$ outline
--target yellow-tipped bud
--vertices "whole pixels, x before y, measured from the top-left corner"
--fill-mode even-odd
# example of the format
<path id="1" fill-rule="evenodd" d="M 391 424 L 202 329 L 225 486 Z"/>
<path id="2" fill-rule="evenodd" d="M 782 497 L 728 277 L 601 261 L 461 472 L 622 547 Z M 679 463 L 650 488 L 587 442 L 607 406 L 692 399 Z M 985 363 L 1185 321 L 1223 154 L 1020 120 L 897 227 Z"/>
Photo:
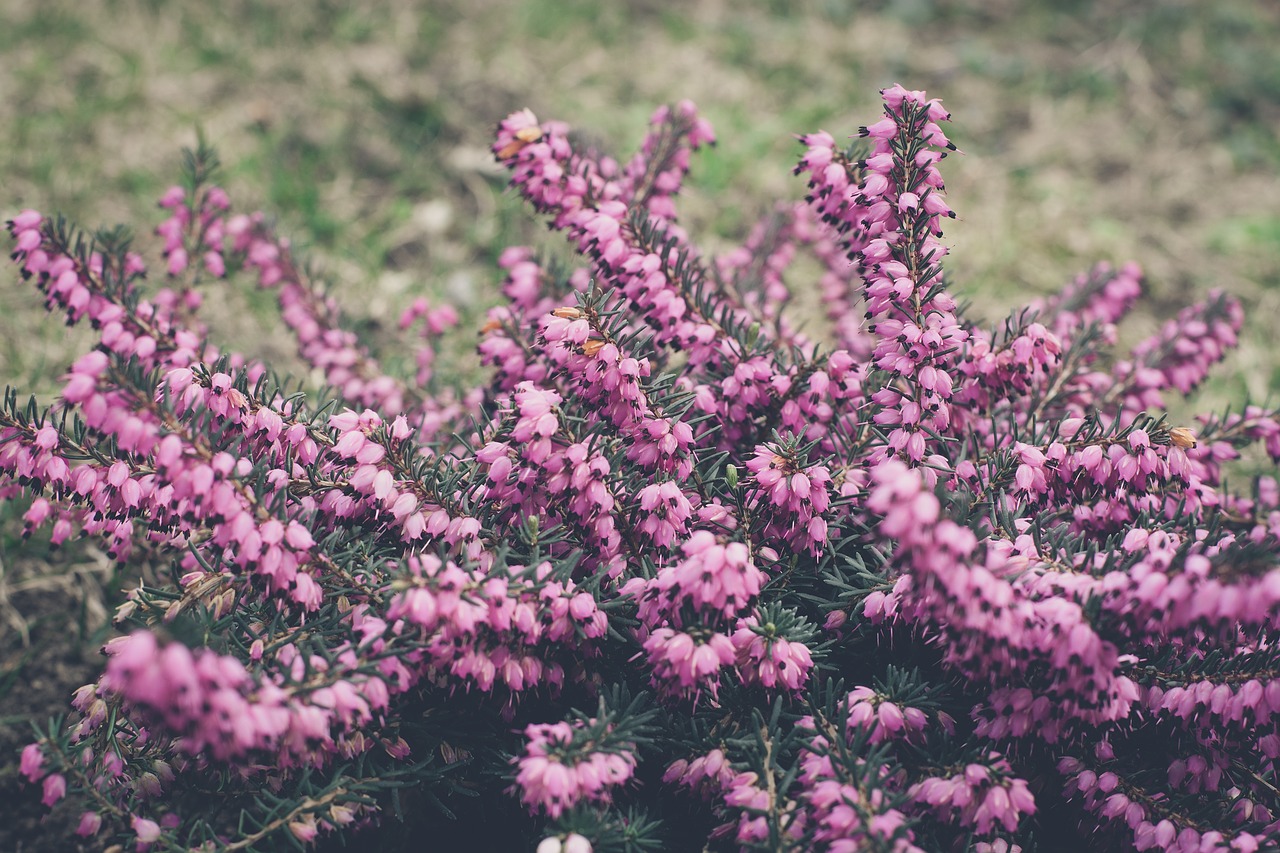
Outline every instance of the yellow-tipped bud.
<path id="1" fill-rule="evenodd" d="M 516 131 L 514 135 L 514 139 L 497 152 L 497 158 L 506 159 L 513 156 L 528 145 L 541 139 L 543 134 L 540 128 L 536 126 L 529 126 Z"/>

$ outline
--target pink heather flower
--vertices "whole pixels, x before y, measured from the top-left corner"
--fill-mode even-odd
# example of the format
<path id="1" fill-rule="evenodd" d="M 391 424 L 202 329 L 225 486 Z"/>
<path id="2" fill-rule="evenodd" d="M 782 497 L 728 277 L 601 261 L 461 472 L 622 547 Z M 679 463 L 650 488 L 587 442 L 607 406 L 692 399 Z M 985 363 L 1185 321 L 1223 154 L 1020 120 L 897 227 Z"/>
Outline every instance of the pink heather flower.
<path id="1" fill-rule="evenodd" d="M 32 209 L 24 209 L 17 214 L 11 221 L 12 230 L 16 232 L 21 232 L 38 229 L 43 221 L 43 217 L 41 213 Z"/>
<path id="2" fill-rule="evenodd" d="M 526 754 L 516 760 L 518 768 L 516 787 L 521 793 L 521 799 L 532 809 L 541 809 L 554 819 L 580 801 L 608 802 L 611 798 L 611 789 L 630 780 L 636 765 L 633 744 L 623 744 L 611 752 L 593 751 L 588 747 L 573 747 L 574 728 L 588 727 L 595 722 L 591 720 L 577 723 L 536 724 L 526 727 Z"/>
<path id="3" fill-rule="evenodd" d="M 67 787 L 65 777 L 60 773 L 54 773 L 45 777 L 43 783 L 43 791 L 42 802 L 46 807 L 51 807 L 65 796 Z"/>
<path id="4" fill-rule="evenodd" d="M 289 822 L 288 827 L 291 833 L 300 841 L 307 844 L 315 840 L 318 833 L 318 827 L 314 814 L 307 814 L 298 820 Z"/>
<path id="5" fill-rule="evenodd" d="M 664 624 L 683 625 L 686 618 L 685 607 L 699 614 L 699 621 L 705 623 L 710 619 L 731 617 L 748 606 L 759 593 L 766 577 L 754 564 L 745 545 L 738 542 L 721 543 L 711 531 L 701 530 L 694 532 L 682 547 L 684 558 L 674 565 L 661 568 L 655 578 L 646 584 L 634 582 L 627 587 L 628 594 L 637 596 L 640 602 L 639 616 L 647 624 L 654 627 Z"/>
<path id="6" fill-rule="evenodd" d="M 182 186 L 174 185 L 169 187 L 159 201 L 159 205 L 163 208 L 172 209 L 180 206 L 184 204 L 186 197 L 186 191 Z"/>
<path id="7" fill-rule="evenodd" d="M 706 795 L 716 795 L 730 786 L 738 775 L 734 770 L 725 753 L 719 749 L 712 749 L 708 753 L 696 757 L 688 761 L 681 760 L 674 763 L 669 767 L 664 775 L 664 781 L 675 783 L 701 791 Z"/>
<path id="8" fill-rule="evenodd" d="M 731 639 L 723 634 L 714 634 L 704 638 L 664 627 L 653 631 L 643 645 L 652 669 L 652 684 L 661 691 L 675 695 L 697 694 L 704 686 L 715 697 L 718 690 L 720 669 L 733 664 L 735 652 Z"/>
<path id="9" fill-rule="evenodd" d="M 136 837 L 137 842 L 140 848 L 159 840 L 161 833 L 161 826 L 154 821 L 134 815 L 131 819 L 131 825 Z"/>
<path id="10" fill-rule="evenodd" d="M 768 445 L 757 445 L 754 456 L 747 461 L 746 467 L 754 476 L 755 486 L 752 491 L 758 510 L 767 521 L 764 532 L 766 537 L 784 540 L 794 546 L 817 555 L 825 545 L 828 535 L 827 521 L 823 516 L 829 509 L 831 474 L 825 465 L 803 467 L 780 448 Z"/>
<path id="11" fill-rule="evenodd" d="M 647 514 L 640 525 L 640 531 L 647 534 L 654 545 L 665 548 L 671 546 L 679 536 L 686 532 L 686 522 L 694 510 L 687 497 L 673 481 L 667 481 L 660 484 L 652 484 L 642 489 L 639 494 L 640 509 Z"/>
<path id="12" fill-rule="evenodd" d="M 769 691 L 779 687 L 796 694 L 806 685 L 813 662 L 809 649 L 802 643 L 790 641 L 782 637 L 767 636 L 754 628 L 758 621 L 754 617 L 739 621 L 739 627 L 730 638 L 736 650 L 736 665 L 744 684 L 758 684 Z"/>
<path id="13" fill-rule="evenodd" d="M 15 251 L 26 253 L 32 252 L 38 248 L 41 244 L 41 235 L 36 229 L 18 232 L 15 242 Z"/>
<path id="14" fill-rule="evenodd" d="M 101 817 L 98 813 L 91 811 L 85 811 L 81 815 L 76 834 L 85 837 L 95 835 L 99 830 L 101 826 Z"/>
<path id="15" fill-rule="evenodd" d="M 182 248 L 176 248 L 169 253 L 169 257 L 167 271 L 169 276 L 177 276 L 182 274 L 186 269 L 188 265 L 188 254 L 186 250 Z"/>
<path id="16" fill-rule="evenodd" d="M 34 783 L 40 780 L 44 776 L 43 765 L 43 751 L 38 743 L 26 744 L 21 753 L 20 766 L 20 773 L 26 777 L 29 782 Z"/>
<path id="17" fill-rule="evenodd" d="M 908 793 L 918 802 L 929 805 L 938 814 L 951 816 L 964 826 L 972 826 L 980 836 L 989 834 L 997 822 L 1005 831 L 1011 832 L 1016 830 L 1022 817 L 1034 813 L 1038 808 L 1025 780 L 1009 775 L 1010 769 L 1005 759 L 992 755 L 992 765 L 969 764 L 962 773 L 947 778 L 930 777 L 912 786 Z"/>

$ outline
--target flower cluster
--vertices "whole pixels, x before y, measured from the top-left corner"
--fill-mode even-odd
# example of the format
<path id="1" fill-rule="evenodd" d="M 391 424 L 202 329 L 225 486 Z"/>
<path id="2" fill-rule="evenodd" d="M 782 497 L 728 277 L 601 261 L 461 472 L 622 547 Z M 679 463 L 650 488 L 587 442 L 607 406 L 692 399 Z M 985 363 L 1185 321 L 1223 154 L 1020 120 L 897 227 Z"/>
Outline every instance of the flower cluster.
<path id="1" fill-rule="evenodd" d="M 527 742 L 525 753 L 517 761 L 516 785 L 520 792 L 521 800 L 529 806 L 543 810 L 554 819 L 580 801 L 608 802 L 611 797 L 610 789 L 623 785 L 632 777 L 636 764 L 634 745 L 623 743 L 607 751 L 597 748 L 585 748 L 575 737 L 575 726 L 563 722 L 554 724 L 531 724 L 524 730 Z M 576 727 L 579 731 L 593 729 L 597 720 L 585 720 Z"/>
<path id="2" fill-rule="evenodd" d="M 662 568 L 652 580 L 632 579 L 624 591 L 638 599 L 638 616 L 644 624 L 655 628 L 667 623 L 678 626 L 722 623 L 745 609 L 759 594 L 766 576 L 753 563 L 747 546 L 741 542 L 721 543 L 711 531 L 700 530 L 689 536 L 682 548 L 684 559 L 671 566 Z"/>
<path id="3" fill-rule="evenodd" d="M 915 784 L 909 792 L 914 798 L 962 826 L 972 827 L 979 835 L 988 835 L 997 823 L 1006 833 L 1015 831 L 1023 817 L 1036 811 L 1035 800 L 1024 779 L 1011 776 L 1011 768 L 1003 758 L 993 754 L 985 764 L 971 763 L 954 775 L 930 777 Z"/>
<path id="4" fill-rule="evenodd" d="M 125 705 L 140 711 L 140 720 L 153 720 L 160 730 L 182 734 L 173 741 L 173 750 L 201 759 L 226 762 L 252 755 L 270 755 L 278 766 L 310 762 L 315 756 L 338 750 L 334 734 L 365 729 L 388 706 L 390 691 L 385 681 L 375 676 L 342 677 L 341 668 L 334 672 L 324 660 L 305 660 L 295 647 L 286 646 L 274 657 L 296 682 L 303 666 L 314 669 L 303 690 L 288 690 L 271 680 L 256 683 L 240 660 L 204 649 L 194 653 L 180 642 L 160 647 L 152 633 L 139 632 L 111 641 L 106 648 L 108 663 L 101 682 L 78 697 L 78 704 L 89 703 L 90 711 L 76 737 L 90 734 L 113 697 L 120 697 Z"/>
<path id="5" fill-rule="evenodd" d="M 401 307 L 402 358 L 348 329 L 338 303 L 263 213 L 241 213 L 211 180 L 210 152 L 193 152 L 186 184 L 164 194 L 156 237 L 161 283 L 119 231 L 87 235 L 31 209 L 8 221 L 16 269 L 61 317 L 92 330 L 91 349 L 71 359 L 54 405 L 21 404 L 12 390 L 0 404 L 0 496 L 17 504 L 23 534 L 72 548 L 79 533 L 119 562 L 126 587 L 101 677 L 76 691 L 70 716 L 23 750 L 19 770 L 47 803 L 83 802 L 79 833 L 139 849 L 262 850 L 364 831 L 412 798 L 414 831 L 438 833 L 459 820 L 472 847 L 589 853 L 590 849 L 1019 850 L 1047 832 L 1077 832 L 1077 848 L 1258 851 L 1280 845 L 1280 615 L 1280 487 L 1272 470 L 1237 492 L 1227 486 L 1280 459 L 1280 412 L 1254 404 L 1179 424 L 1165 408 L 1200 385 L 1242 329 L 1242 305 L 1216 292 L 1117 358 L 1118 327 L 1143 289 L 1139 267 L 1101 265 L 996 324 L 969 318 L 945 278 L 947 112 L 937 100 L 897 85 L 883 91 L 883 114 L 843 147 L 825 131 L 802 136 L 806 197 L 780 204 L 733 249 L 706 257 L 680 224 L 676 201 L 694 154 L 716 138 L 690 103 L 657 110 L 638 154 L 621 161 L 582 146 L 564 125 L 521 110 L 499 123 L 492 151 L 518 191 L 571 245 L 569 267 L 521 245 L 500 254 L 505 303 L 488 310 L 477 345 L 488 379 L 458 390 L 435 346 L 460 317 L 452 306 L 415 295 Z M 200 312 L 210 280 L 271 288 L 312 376 L 290 386 L 249 355 L 218 350 Z M 787 308 L 816 276 L 834 339 L 823 341 Z"/>
<path id="6" fill-rule="evenodd" d="M 466 569 L 431 556 L 409 556 L 406 573 L 396 585 L 405 589 L 394 595 L 386 611 L 386 619 L 420 633 L 426 658 L 415 662 L 427 668 L 427 675 L 445 676 L 453 686 L 490 692 L 499 686 L 512 695 L 543 687 L 557 690 L 565 681 L 564 652 L 591 654 L 593 640 L 603 637 L 609 622 L 590 593 L 579 590 L 573 581 L 555 579 L 548 561 L 531 568 L 510 565 L 507 576 Z"/>
<path id="7" fill-rule="evenodd" d="M 803 642 L 787 638 L 773 620 L 761 625 L 757 616 L 741 620 L 731 639 L 736 650 L 736 664 L 744 684 L 757 684 L 769 691 L 782 687 L 793 693 L 799 693 L 805 685 L 814 662 L 810 647 Z"/>
<path id="8" fill-rule="evenodd" d="M 746 461 L 746 468 L 754 475 L 750 495 L 762 534 L 768 540 L 779 540 L 797 550 L 808 550 L 816 556 L 821 552 L 830 535 L 826 515 L 830 505 L 831 474 L 825 465 L 805 466 L 799 463 L 794 452 L 787 448 L 759 445 L 755 449 L 754 455 Z"/>

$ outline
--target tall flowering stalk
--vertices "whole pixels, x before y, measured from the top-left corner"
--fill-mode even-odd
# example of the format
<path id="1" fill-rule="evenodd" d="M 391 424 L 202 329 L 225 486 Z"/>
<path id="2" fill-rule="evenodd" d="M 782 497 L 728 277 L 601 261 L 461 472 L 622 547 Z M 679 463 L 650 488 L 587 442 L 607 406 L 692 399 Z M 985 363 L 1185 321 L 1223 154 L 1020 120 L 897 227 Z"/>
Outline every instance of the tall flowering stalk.
<path id="1" fill-rule="evenodd" d="M 51 806 L 70 796 L 84 805 L 79 832 L 154 850 L 270 850 L 405 817 L 404 797 L 423 805 L 412 818 L 475 849 L 604 850 L 1030 850 L 1047 833 L 1073 826 L 1080 849 L 1257 850 L 1280 845 L 1279 485 L 1266 473 L 1242 493 L 1225 489 L 1227 466 L 1253 443 L 1280 459 L 1280 418 L 1257 405 L 1177 425 L 1162 411 L 1172 393 L 1189 394 L 1237 337 L 1243 310 L 1222 293 L 1188 309 L 1125 357 L 1112 355 L 1118 324 L 1141 293 L 1140 269 L 1102 265 L 989 329 L 964 316 L 944 277 L 946 111 L 936 99 L 896 86 L 883 91 L 884 113 L 844 149 L 823 131 L 802 137 L 806 198 L 779 206 L 736 250 L 708 259 L 679 224 L 675 201 L 695 153 L 715 137 L 690 103 L 658 110 L 640 151 L 625 164 L 577 145 L 564 125 L 520 111 L 500 123 L 492 150 L 518 192 L 568 240 L 581 265 L 562 271 L 525 246 L 502 253 L 504 304 L 489 311 L 478 348 L 491 380 L 466 392 L 441 391 L 433 342 L 458 320 L 451 308 L 416 299 L 400 326 L 424 322 L 408 377 L 386 375 L 376 347 L 344 328 L 341 312 L 261 214 L 235 214 L 204 150 L 190 156 L 187 183 L 163 197 L 161 288 L 146 288 L 146 263 L 121 230 L 90 237 L 32 210 L 8 221 L 17 269 L 68 322 L 92 326 L 95 346 L 71 364 L 59 400 L 47 409 L 7 391 L 0 413 L 0 490 L 23 505 L 24 535 L 98 538 L 132 578 L 100 680 L 76 690 L 72 714 L 22 751 L 20 770 Z M 262 363 L 214 347 L 198 314 L 210 281 L 242 277 L 279 292 L 281 317 L 333 400 L 276 381 Z M 804 333 L 787 310 L 798 251 L 817 256 L 833 346 Z"/>

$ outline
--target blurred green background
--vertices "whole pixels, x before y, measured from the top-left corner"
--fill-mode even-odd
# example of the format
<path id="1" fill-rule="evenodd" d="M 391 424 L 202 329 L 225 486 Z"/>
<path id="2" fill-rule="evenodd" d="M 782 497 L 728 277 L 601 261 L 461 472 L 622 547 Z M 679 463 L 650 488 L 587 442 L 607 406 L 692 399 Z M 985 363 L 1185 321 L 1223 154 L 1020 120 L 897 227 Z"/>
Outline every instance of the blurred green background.
<path id="1" fill-rule="evenodd" d="M 952 278 L 988 322 L 1031 296 L 1047 293 L 1099 260 L 1137 260 L 1149 273 L 1152 295 L 1128 326 L 1132 341 L 1217 286 L 1244 298 L 1250 320 L 1240 350 L 1199 402 L 1210 409 L 1280 387 L 1280 358 L 1272 351 L 1280 289 L 1280 5 L 1270 1 L 970 0 L 628 2 L 455 0 L 428 2 L 73 0 L 0 0 L 0 219 L 26 207 L 64 213 L 88 227 L 129 222 L 143 248 L 155 249 L 156 197 L 180 176 L 181 147 L 194 145 L 198 127 L 223 156 L 225 184 L 239 210 L 265 209 L 326 274 L 371 346 L 390 339 L 399 311 L 420 293 L 454 303 L 464 313 L 463 350 L 481 310 L 497 300 L 495 258 L 507 244 L 546 241 L 543 226 L 509 193 L 487 150 L 494 124 L 516 108 L 567 121 L 622 159 L 631 154 L 657 105 L 692 98 L 717 127 L 720 146 L 697 157 L 682 208 L 689 231 L 709 251 L 732 246 L 776 200 L 801 197 L 804 183 L 790 173 L 800 149 L 793 135 L 822 128 L 842 139 L 879 115 L 878 88 L 897 82 L 942 98 L 955 116 L 950 133 L 963 152 L 943 164 L 956 220 L 947 231 Z M 0 785 L 20 798 L 9 751 L 27 738 L 27 719 L 62 710 L 71 689 L 94 675 L 95 657 L 77 642 L 100 623 L 111 569 L 89 549 L 66 571 L 50 569 L 41 550 L 19 550 L 7 535 L 0 550 Z M 0 274 L 0 382 L 53 397 L 59 375 L 90 339 L 44 317 L 39 295 L 10 269 Z M 209 295 L 208 315 L 217 339 L 290 368 L 292 342 L 278 332 L 272 295 L 228 285 Z M 65 838 L 24 849 L 75 850 Z M 68 606 L 80 614 L 67 631 Z"/>
<path id="2" fill-rule="evenodd" d="M 945 164 L 951 200 L 960 217 L 950 228 L 953 279 L 991 321 L 1031 293 L 1044 293 L 1099 259 L 1139 261 L 1150 274 L 1156 299 L 1136 324 L 1142 332 L 1216 285 L 1242 295 L 1261 324 L 1238 359 L 1232 388 L 1263 396 L 1279 377 L 1268 350 L 1280 279 L 1280 5 L 1268 2 L 1013 2 L 1009 0 L 609 3 L 578 0 L 391 2 L 102 2 L 0 0 L 0 211 L 62 211 L 88 226 L 128 221 L 148 243 L 156 196 L 177 177 L 181 150 L 201 127 L 226 164 L 225 179 L 238 207 L 268 210 L 335 281 L 340 301 L 370 315 L 375 336 L 415 294 L 427 291 L 474 310 L 494 299 L 493 259 L 508 242 L 535 240 L 542 230 L 508 193 L 486 150 L 493 124 L 517 107 L 568 121 L 623 157 L 638 143 L 654 106 L 687 97 L 698 102 L 720 133 L 719 149 L 697 157 L 684 210 L 691 231 L 713 249 L 731 244 L 774 199 L 796 197 L 804 188 L 790 173 L 799 149 L 793 134 L 824 128 L 841 138 L 877 115 L 877 89 L 897 81 L 943 98 L 954 114 L 953 136 L 964 153 Z M 45 390 L 64 335 L 53 323 L 53 351 L 39 346 L 38 300 L 9 277 L 0 283 L 6 308 L 0 323 L 0 377 Z M 266 341 L 289 352 L 271 333 L 270 299 L 230 294 L 232 327 L 214 330 L 231 343 Z"/>

